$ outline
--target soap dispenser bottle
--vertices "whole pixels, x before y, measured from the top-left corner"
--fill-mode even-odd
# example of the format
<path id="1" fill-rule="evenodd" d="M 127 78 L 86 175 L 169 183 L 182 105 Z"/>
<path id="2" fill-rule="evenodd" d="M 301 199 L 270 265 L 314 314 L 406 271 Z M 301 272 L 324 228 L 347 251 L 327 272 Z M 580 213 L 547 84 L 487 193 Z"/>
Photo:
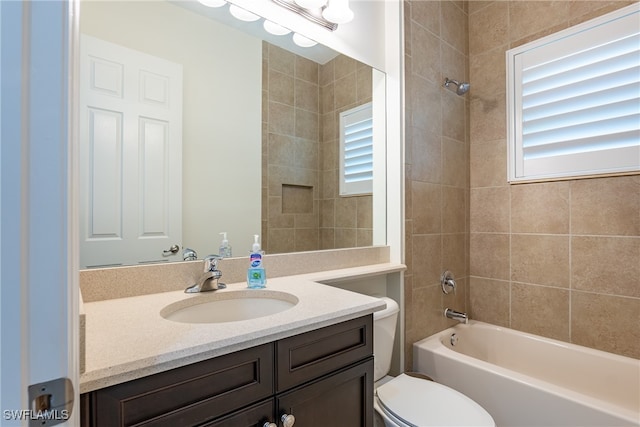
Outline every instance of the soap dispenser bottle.
<path id="1" fill-rule="evenodd" d="M 266 273 L 263 264 L 263 257 L 264 253 L 261 249 L 260 244 L 258 241 L 260 235 L 254 235 L 254 242 L 250 254 L 250 265 L 247 274 L 247 284 L 249 288 L 253 289 L 266 288 Z"/>
<path id="2" fill-rule="evenodd" d="M 222 241 L 219 248 L 219 255 L 224 258 L 228 258 L 232 257 L 232 251 L 231 246 L 227 238 L 227 232 L 218 233 L 223 236 Z"/>

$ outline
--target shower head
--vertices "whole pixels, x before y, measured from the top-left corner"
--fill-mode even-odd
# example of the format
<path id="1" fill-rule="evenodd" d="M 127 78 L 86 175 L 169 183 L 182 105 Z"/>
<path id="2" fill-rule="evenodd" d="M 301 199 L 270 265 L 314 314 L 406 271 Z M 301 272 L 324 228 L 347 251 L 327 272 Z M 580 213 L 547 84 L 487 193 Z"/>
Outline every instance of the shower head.
<path id="1" fill-rule="evenodd" d="M 444 87 L 449 88 L 450 83 L 451 84 L 455 84 L 457 87 L 456 92 L 458 95 L 462 95 L 466 93 L 470 88 L 470 84 L 467 82 L 459 82 L 455 80 L 454 80 L 447 78 L 449 77 L 445 78 Z"/>

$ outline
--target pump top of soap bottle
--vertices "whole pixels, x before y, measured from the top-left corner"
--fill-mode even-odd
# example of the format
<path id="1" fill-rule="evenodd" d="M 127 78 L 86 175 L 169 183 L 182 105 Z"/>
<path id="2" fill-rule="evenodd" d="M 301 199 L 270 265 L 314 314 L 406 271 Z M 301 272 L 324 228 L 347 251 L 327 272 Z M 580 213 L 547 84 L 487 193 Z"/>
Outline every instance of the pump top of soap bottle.
<path id="1" fill-rule="evenodd" d="M 231 247 L 227 238 L 227 232 L 218 233 L 223 236 L 222 241 L 219 248 L 219 255 L 224 258 L 228 258 L 232 256 L 232 252 Z"/>
<path id="2" fill-rule="evenodd" d="M 259 235 L 255 234 L 257 235 L 254 235 L 254 242 L 252 246 L 252 253 L 257 253 L 261 252 L 261 247 L 259 241 Z"/>

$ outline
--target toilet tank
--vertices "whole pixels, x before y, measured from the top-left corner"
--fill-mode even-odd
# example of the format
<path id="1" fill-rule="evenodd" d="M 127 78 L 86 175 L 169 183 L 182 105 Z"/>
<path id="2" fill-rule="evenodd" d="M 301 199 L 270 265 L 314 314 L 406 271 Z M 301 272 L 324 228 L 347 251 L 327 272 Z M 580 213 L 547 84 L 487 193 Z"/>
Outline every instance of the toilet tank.
<path id="1" fill-rule="evenodd" d="M 385 309 L 373 313 L 374 321 L 374 382 L 387 375 L 390 369 L 392 355 L 394 346 L 394 342 L 399 306 L 395 301 L 387 297 L 380 298 L 388 304 Z"/>

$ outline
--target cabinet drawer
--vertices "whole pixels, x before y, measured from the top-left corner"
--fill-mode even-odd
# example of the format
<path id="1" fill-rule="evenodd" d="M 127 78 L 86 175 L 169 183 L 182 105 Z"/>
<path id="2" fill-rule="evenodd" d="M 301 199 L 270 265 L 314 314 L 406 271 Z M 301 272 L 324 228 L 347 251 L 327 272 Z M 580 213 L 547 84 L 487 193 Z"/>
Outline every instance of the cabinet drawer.
<path id="1" fill-rule="evenodd" d="M 272 343 L 215 358 L 93 392 L 91 396 L 91 411 L 96 414 L 94 427 L 133 426 L 187 426 L 200 424 L 219 416 L 232 412 L 250 403 L 267 398 L 272 395 L 274 390 L 273 372 L 274 354 Z"/>
<path id="2" fill-rule="evenodd" d="M 269 399 L 269 400 L 253 405 L 250 407 L 239 410 L 232 414 L 219 418 L 214 421 L 205 424 L 199 427 L 261 427 L 270 422 L 275 422 L 274 411 L 274 399 Z"/>
<path id="3" fill-rule="evenodd" d="M 280 340 L 276 343 L 277 363 L 277 378 L 276 387 L 277 391 L 283 391 L 366 358 L 373 354 L 373 315 L 366 316 L 298 335 Z"/>

